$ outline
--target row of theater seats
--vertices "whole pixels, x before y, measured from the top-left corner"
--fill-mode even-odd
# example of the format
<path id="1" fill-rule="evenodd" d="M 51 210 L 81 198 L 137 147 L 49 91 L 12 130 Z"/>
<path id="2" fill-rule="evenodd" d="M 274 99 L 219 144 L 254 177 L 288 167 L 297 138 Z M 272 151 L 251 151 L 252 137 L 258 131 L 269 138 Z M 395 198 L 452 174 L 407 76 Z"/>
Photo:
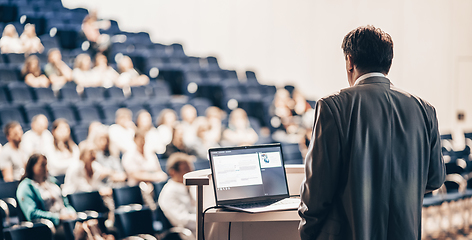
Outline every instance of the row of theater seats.
<path id="1" fill-rule="evenodd" d="M 76 222 L 92 219 L 97 219 L 100 229 L 104 232 L 112 233 L 120 239 L 140 234 L 159 235 L 163 239 L 180 239 L 178 236 L 178 231 L 172 231 L 173 227 L 167 219 L 160 208 L 149 207 L 145 203 L 140 186 L 124 186 L 126 187 L 114 188 L 112 195 L 115 209 L 109 209 L 104 202 L 99 192 L 84 192 L 71 194 L 67 196 L 69 202 L 77 212 L 78 220 L 66 221 L 63 223 L 66 240 L 74 240 L 74 227 Z M 0 233 L 0 239 L 11 239 L 15 240 L 36 239 L 43 239 L 52 240 L 51 228 L 50 223 L 42 221 L 28 222 L 22 212 L 18 204 L 16 197 L 16 189 L 19 182 L 11 182 L 9 183 L 0 183 L 0 212 L 1 228 L 5 228 Z M 166 182 L 154 183 L 154 193 L 152 196 L 152 201 L 156 202 L 162 189 Z M 111 210 L 114 214 L 114 226 L 111 228 L 105 224 L 109 216 Z"/>

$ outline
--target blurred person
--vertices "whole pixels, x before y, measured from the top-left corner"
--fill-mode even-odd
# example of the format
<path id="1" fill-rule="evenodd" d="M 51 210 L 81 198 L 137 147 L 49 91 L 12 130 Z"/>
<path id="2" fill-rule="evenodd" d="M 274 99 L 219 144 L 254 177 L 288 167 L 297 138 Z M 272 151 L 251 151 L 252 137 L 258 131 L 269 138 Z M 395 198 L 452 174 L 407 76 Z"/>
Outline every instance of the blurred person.
<path id="1" fill-rule="evenodd" d="M 93 69 L 92 70 L 98 77 L 101 81 L 103 87 L 108 88 L 114 86 L 119 76 L 118 72 L 110 66 L 108 64 L 108 60 L 106 56 L 101 53 L 99 53 L 95 55 L 95 65 Z"/>
<path id="2" fill-rule="evenodd" d="M 225 144 L 236 146 L 251 145 L 255 144 L 258 140 L 258 135 L 250 125 L 250 123 L 246 111 L 240 108 L 237 108 L 230 113 L 229 119 L 228 128 L 223 131 L 223 135 L 222 140 Z"/>
<path id="3" fill-rule="evenodd" d="M 85 144 L 94 143 L 96 134 L 98 134 L 99 131 L 107 127 L 100 122 L 98 121 L 92 121 L 89 125 L 86 139 L 79 143 L 79 150 L 82 144 Z"/>
<path id="4" fill-rule="evenodd" d="M 31 87 L 38 88 L 45 88 L 49 87 L 50 83 L 50 81 L 46 76 L 41 70 L 39 59 L 36 55 L 31 55 L 25 59 L 25 62 L 23 67 L 21 71 L 21 75 L 22 75 L 26 84 Z"/>
<path id="5" fill-rule="evenodd" d="M 108 29 L 111 25 L 110 21 L 98 21 L 97 15 L 96 11 L 91 11 L 84 19 L 81 27 L 82 31 L 86 38 L 91 44 L 92 49 L 96 51 L 101 52 L 107 51 L 111 44 L 110 37 L 108 34 L 101 34 L 99 29 Z"/>
<path id="6" fill-rule="evenodd" d="M 94 136 L 94 142 L 95 150 L 96 162 L 100 163 L 103 168 L 110 172 L 110 176 L 107 181 L 108 186 L 115 187 L 121 187 L 126 180 L 127 176 L 120 161 L 119 153 L 111 144 L 108 132 L 105 126 L 101 127 L 103 128 L 97 130 L 96 134 Z"/>
<path id="7" fill-rule="evenodd" d="M 95 152 L 93 144 L 88 143 L 81 146 L 80 153 L 80 161 L 76 161 L 71 164 L 67 170 L 63 187 L 63 195 L 67 195 L 78 192 L 84 192 L 99 191 L 102 196 L 110 196 L 112 192 L 111 188 L 106 185 L 103 180 L 109 177 L 112 172 L 106 169 L 99 163 L 95 161 L 96 159 Z"/>
<path id="8" fill-rule="evenodd" d="M 145 133 L 138 131 L 134 135 L 135 148 L 127 152 L 123 155 L 122 163 L 125 170 L 128 176 L 128 182 L 131 186 L 139 184 L 141 182 L 159 182 L 163 181 L 167 179 L 167 174 L 163 172 L 161 168 L 156 154 L 149 152 L 145 151 Z"/>
<path id="9" fill-rule="evenodd" d="M 160 154 L 164 154 L 166 146 L 167 145 L 172 141 L 174 128 L 178 123 L 177 119 L 177 115 L 175 111 L 171 109 L 163 109 L 159 114 L 159 115 L 156 121 L 157 131 L 157 135 L 159 136 L 160 142 L 161 143 L 156 146 L 157 151 L 156 152 Z"/>
<path id="10" fill-rule="evenodd" d="M 207 139 L 212 141 L 216 143 L 220 142 L 222 134 L 222 120 L 224 117 L 224 111 L 219 108 L 215 106 L 210 106 L 210 107 L 206 109 L 205 113 L 210 126 L 210 128 L 206 134 L 207 134 Z"/>
<path id="11" fill-rule="evenodd" d="M 133 62 L 129 56 L 124 56 L 119 60 L 118 64 L 118 68 L 120 72 L 120 75 L 115 83 L 118 87 L 126 89 L 132 86 L 141 86 L 145 85 L 149 83 L 149 78 L 145 75 L 140 75 L 134 68 Z"/>
<path id="12" fill-rule="evenodd" d="M 193 145 L 191 144 L 197 140 L 197 123 L 196 125 L 195 120 L 197 117 L 197 111 L 194 106 L 190 105 L 191 104 L 186 104 L 180 109 L 180 113 L 182 121 L 181 120 L 180 124 L 184 129 L 184 144 L 188 146 Z"/>
<path id="13" fill-rule="evenodd" d="M 112 144 L 117 147 L 120 152 L 124 153 L 130 150 L 134 150 L 135 146 L 133 138 L 134 138 L 135 132 L 136 127 L 132 120 L 132 113 L 130 109 L 125 108 L 121 108 L 116 111 L 115 116 L 115 123 L 109 127 L 109 136 Z"/>
<path id="14" fill-rule="evenodd" d="M 297 115 L 302 116 L 308 111 L 313 108 L 311 106 L 303 95 L 296 87 L 292 93 L 293 105 L 293 115 Z"/>
<path id="15" fill-rule="evenodd" d="M 172 136 L 173 136 L 172 140 L 166 147 L 165 154 L 164 152 L 164 157 L 168 158 L 172 154 L 176 152 L 182 152 L 190 155 L 194 155 L 194 157 L 197 153 L 194 150 L 187 147 L 184 142 L 184 127 L 180 125 L 176 125 L 173 129 L 173 131 Z"/>
<path id="16" fill-rule="evenodd" d="M 152 122 L 152 118 L 149 112 L 143 109 L 139 111 L 137 115 L 136 122 L 137 131 L 141 131 L 141 132 L 145 133 L 146 142 L 145 151 L 149 151 L 153 153 L 157 152 L 156 151 L 156 148 L 159 144 L 160 140 L 160 136 L 158 135 L 157 130 L 153 125 Z"/>
<path id="17" fill-rule="evenodd" d="M 56 227 L 60 225 L 61 222 L 76 219 L 77 215 L 73 207 L 69 205 L 67 198 L 63 197 L 60 186 L 57 183 L 55 178 L 49 176 L 48 171 L 48 160 L 43 154 L 34 153 L 29 159 L 26 165 L 24 174 L 19 185 L 16 193 L 19 206 L 24 215 L 28 221 L 46 219 L 52 222 Z M 57 239 L 57 234 L 54 238 Z"/>
<path id="18" fill-rule="evenodd" d="M 23 47 L 17 31 L 14 25 L 13 24 L 9 24 L 7 25 L 6 25 L 3 31 L 2 36 L 0 40 L 0 49 L 2 54 L 15 53 L 23 53 Z"/>
<path id="19" fill-rule="evenodd" d="M 59 49 L 51 49 L 48 53 L 48 62 L 45 67 L 44 71 L 46 75 L 49 79 L 52 85 L 52 89 L 55 91 L 59 90 L 63 86 L 68 82 L 72 80 L 72 71 L 70 67 L 66 63 L 62 61 L 62 57 L 61 53 Z"/>
<path id="20" fill-rule="evenodd" d="M 25 166 L 28 156 L 21 147 L 23 132 L 21 125 L 18 122 L 14 121 L 5 125 L 4 129 L 4 133 L 8 141 L 2 148 L 2 150 L 0 153 L 0 169 L 2 172 L 3 180 L 6 182 L 16 181 L 20 179 L 24 172 Z"/>
<path id="21" fill-rule="evenodd" d="M 31 130 L 27 131 L 23 136 L 20 146 L 28 156 L 32 155 L 34 153 L 40 153 L 46 155 L 54 149 L 54 138 L 50 131 L 48 130 L 49 122 L 46 116 L 42 114 L 38 114 L 33 117 L 31 121 Z"/>
<path id="22" fill-rule="evenodd" d="M 187 144 L 186 143 L 187 148 L 193 150 L 198 158 L 208 160 L 208 149 L 210 148 L 219 147 L 218 142 L 214 141 L 213 137 L 210 132 L 211 126 L 206 117 L 199 117 L 195 120 L 196 130 L 197 128 L 195 140 Z"/>
<path id="23" fill-rule="evenodd" d="M 36 35 L 36 31 L 35 26 L 34 24 L 29 24 L 29 23 L 25 25 L 23 32 L 20 37 L 21 42 L 23 47 L 23 51 L 27 54 L 37 53 L 41 53 L 44 51 L 44 47 L 41 42 L 40 38 Z"/>
<path id="24" fill-rule="evenodd" d="M 72 73 L 72 77 L 74 81 L 77 85 L 79 92 L 82 92 L 84 87 L 97 87 L 102 85 L 101 79 L 99 77 L 95 72 L 91 70 L 92 63 L 89 54 L 83 53 L 78 55 L 75 59 L 74 66 Z"/>
<path id="25" fill-rule="evenodd" d="M 75 162 L 79 161 L 79 150 L 78 146 L 74 143 L 71 137 L 70 127 L 66 119 L 57 119 L 53 122 L 52 129 L 52 133 L 54 140 L 54 147 L 52 151 L 47 154 L 49 163 L 48 167 L 50 172 L 52 176 L 57 176 L 66 174 L 67 169 Z"/>
<path id="26" fill-rule="evenodd" d="M 159 196 L 158 203 L 161 209 L 173 227 L 182 227 L 191 230 L 194 236 L 196 233 L 196 206 L 195 189 L 184 185 L 184 180 L 183 176 L 187 173 L 193 171 L 193 162 L 195 161 L 195 157 L 182 153 L 174 153 L 169 158 L 167 162 L 166 168 L 170 178 L 163 188 Z M 180 236 L 184 239 L 187 239 L 186 236 Z"/>

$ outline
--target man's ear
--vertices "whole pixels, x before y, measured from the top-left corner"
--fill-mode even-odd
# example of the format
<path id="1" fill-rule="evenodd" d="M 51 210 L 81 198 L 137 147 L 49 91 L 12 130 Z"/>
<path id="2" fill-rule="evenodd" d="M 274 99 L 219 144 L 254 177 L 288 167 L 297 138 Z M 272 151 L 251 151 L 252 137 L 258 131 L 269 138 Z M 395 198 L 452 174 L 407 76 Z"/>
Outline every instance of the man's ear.
<path id="1" fill-rule="evenodd" d="M 351 55 L 346 55 L 346 69 L 348 72 L 352 72 L 354 68 L 354 66 Z"/>

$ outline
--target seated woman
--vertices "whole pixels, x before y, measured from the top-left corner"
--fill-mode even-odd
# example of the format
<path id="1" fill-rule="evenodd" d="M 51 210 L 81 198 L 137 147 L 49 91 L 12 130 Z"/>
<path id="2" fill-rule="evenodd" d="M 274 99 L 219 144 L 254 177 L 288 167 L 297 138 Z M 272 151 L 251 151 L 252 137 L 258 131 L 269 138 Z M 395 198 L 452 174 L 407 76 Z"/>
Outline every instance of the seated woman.
<path id="1" fill-rule="evenodd" d="M 53 123 L 52 130 L 52 134 L 54 138 L 54 149 L 50 152 L 47 155 L 49 159 L 49 171 L 51 175 L 55 176 L 64 175 L 71 164 L 75 162 L 79 161 L 79 150 L 77 146 L 71 138 L 70 131 L 70 127 L 66 119 L 56 119 Z"/>
<path id="2" fill-rule="evenodd" d="M 139 184 L 141 182 L 159 182 L 163 181 L 167 179 L 167 174 L 163 172 L 161 168 L 158 160 L 156 154 L 150 152 L 145 150 L 145 133 L 138 131 L 135 133 L 134 140 L 136 147 L 132 150 L 128 151 L 123 155 L 123 159 L 122 163 L 125 170 L 128 175 L 128 182 L 131 186 Z"/>
<path id="3" fill-rule="evenodd" d="M 66 63 L 62 61 L 62 56 L 60 50 L 56 49 L 51 49 L 48 53 L 48 64 L 45 65 L 44 71 L 46 75 L 50 80 L 53 90 L 57 91 L 68 82 L 72 80 L 72 71 Z"/>
<path id="4" fill-rule="evenodd" d="M 102 85 L 103 87 L 108 88 L 109 88 L 115 85 L 115 83 L 119 76 L 118 72 L 110 66 L 108 64 L 108 60 L 106 56 L 100 53 L 97 53 L 95 57 L 95 66 L 92 70 L 96 74 L 100 80 L 101 78 Z"/>
<path id="5" fill-rule="evenodd" d="M 110 176 L 107 181 L 107 185 L 113 187 L 119 187 L 123 186 L 127 178 L 127 176 L 124 170 L 119 157 L 119 153 L 118 149 L 114 148 L 111 144 L 108 132 L 105 126 L 102 126 L 101 129 L 97 129 L 97 131 L 94 136 L 94 140 L 96 155 L 96 162 L 100 163 L 104 169 L 110 172 Z"/>
<path id="6" fill-rule="evenodd" d="M 40 38 L 36 35 L 35 25 L 33 24 L 29 24 L 29 23 L 25 25 L 24 30 L 20 37 L 21 43 L 22 43 L 24 52 L 28 54 L 35 53 L 42 53 L 44 49 L 44 47 L 41 42 Z"/>
<path id="7" fill-rule="evenodd" d="M 154 149 L 157 154 L 164 154 L 166 150 L 166 146 L 171 143 L 173 136 L 173 130 L 175 125 L 176 127 L 177 123 L 177 116 L 175 111 L 170 109 L 163 109 L 160 113 L 156 121 L 156 126 L 158 126 L 152 134 L 156 136 L 160 140 L 155 144 Z"/>
<path id="8" fill-rule="evenodd" d="M 91 59 L 89 55 L 85 53 L 83 53 L 78 55 L 75 59 L 74 66 L 74 68 L 72 72 L 72 77 L 75 83 L 77 84 L 79 91 L 83 91 L 83 88 L 88 87 L 97 87 L 102 85 L 101 79 L 100 79 L 98 75 L 96 75 L 94 71 L 91 70 Z"/>
<path id="9" fill-rule="evenodd" d="M 111 172 L 101 166 L 96 160 L 94 146 L 91 144 L 85 144 L 81 146 L 80 153 L 80 161 L 73 162 L 67 170 L 65 177 L 65 180 L 63 188 L 63 194 L 66 195 L 78 192 L 84 192 L 99 191 L 101 195 L 107 196 L 111 195 L 111 188 L 106 186 L 103 180 L 109 176 Z"/>
<path id="10" fill-rule="evenodd" d="M 176 152 L 180 152 L 185 153 L 189 155 L 195 155 L 197 154 L 194 150 L 187 147 L 184 142 L 184 128 L 182 125 L 178 125 L 173 128 L 172 136 L 173 136 L 171 141 L 166 147 L 166 149 L 164 155 L 165 158 L 169 158 L 171 154 L 175 153 Z"/>
<path id="11" fill-rule="evenodd" d="M 24 174 L 17 190 L 17 198 L 19 202 L 19 205 L 27 220 L 32 221 L 38 219 L 47 219 L 54 223 L 55 226 L 59 225 L 61 221 L 68 220 L 72 220 L 76 219 L 76 212 L 68 203 L 67 199 L 63 197 L 60 188 L 53 177 L 49 177 L 47 167 L 47 160 L 45 156 L 41 154 L 33 154 L 29 159 L 26 165 Z"/>
<path id="12" fill-rule="evenodd" d="M 7 24 L 9 25 L 6 25 L 3 31 L 2 36 L 0 40 L 0 49 L 2 54 L 13 53 L 23 53 L 23 47 L 17 32 L 15 26 L 11 24 Z"/>
<path id="13" fill-rule="evenodd" d="M 86 38 L 91 44 L 91 46 L 95 51 L 102 52 L 107 51 L 111 43 L 109 34 L 101 34 L 99 29 L 108 29 L 111 25 L 110 21 L 98 21 L 97 17 L 97 13 L 95 11 L 91 11 L 90 14 L 85 17 L 82 23 L 82 31 Z"/>
<path id="14" fill-rule="evenodd" d="M 49 79 L 42 73 L 38 57 L 34 55 L 32 55 L 27 58 L 26 59 L 23 67 L 21 72 L 23 77 L 24 77 L 25 83 L 31 87 L 38 88 L 42 87 L 45 88 L 49 87 L 50 83 Z"/>
<path id="15" fill-rule="evenodd" d="M 116 86 L 120 87 L 121 88 L 126 88 L 132 86 L 141 86 L 145 85 L 149 83 L 149 78 L 145 75 L 140 75 L 134 68 L 133 62 L 132 62 L 131 58 L 127 56 L 123 56 L 121 60 L 118 63 L 118 67 L 121 73 L 118 79 L 117 78 Z"/>
<path id="16" fill-rule="evenodd" d="M 250 125 L 246 111 L 240 108 L 237 108 L 230 113 L 228 127 L 223 133 L 222 143 L 233 146 L 251 145 L 256 143 L 258 139 L 258 135 Z"/>

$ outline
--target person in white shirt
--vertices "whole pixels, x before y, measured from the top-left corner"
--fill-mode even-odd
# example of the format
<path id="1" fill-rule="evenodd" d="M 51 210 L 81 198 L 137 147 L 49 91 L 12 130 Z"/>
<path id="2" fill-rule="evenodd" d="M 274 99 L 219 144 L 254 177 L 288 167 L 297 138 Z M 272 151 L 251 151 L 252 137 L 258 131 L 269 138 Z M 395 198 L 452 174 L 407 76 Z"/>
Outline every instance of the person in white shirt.
<path id="1" fill-rule="evenodd" d="M 0 40 L 0 49 L 2 54 L 13 53 L 23 53 L 23 48 L 22 44 L 18 35 L 18 33 L 14 25 L 10 24 L 9 24 L 7 25 L 6 25 L 3 31 L 2 36 Z"/>
<path id="2" fill-rule="evenodd" d="M 194 157 L 183 153 L 174 153 L 169 158 L 166 165 L 167 171 L 171 177 L 171 178 L 164 186 L 158 198 L 158 203 L 165 216 L 174 227 L 183 227 L 192 231 L 193 235 L 195 235 L 196 229 L 196 203 L 194 190 L 183 184 L 183 175 L 193 170 L 193 165 Z"/>
<path id="3" fill-rule="evenodd" d="M 167 179 L 167 174 L 163 172 L 160 166 L 157 156 L 153 153 L 145 150 L 145 133 L 137 131 L 134 137 L 135 147 L 134 149 L 127 152 L 123 155 L 122 163 L 125 170 L 128 176 L 128 182 L 131 186 L 139 184 L 141 182 L 158 182 L 163 181 Z"/>
<path id="4" fill-rule="evenodd" d="M 53 122 L 52 133 L 54 140 L 54 147 L 51 152 L 47 153 L 48 159 L 48 166 L 50 174 L 54 176 L 64 175 L 71 164 L 79 160 L 79 150 L 76 144 L 72 140 L 70 134 L 70 127 L 66 119 L 57 119 Z"/>
<path id="5" fill-rule="evenodd" d="M 145 85 L 149 83 L 149 78 L 145 75 L 140 75 L 134 68 L 133 62 L 129 56 L 123 56 L 119 62 L 118 63 L 118 67 L 120 71 L 120 75 L 115 84 L 119 87 L 123 88 L 127 88 L 131 86 L 141 86 Z"/>
<path id="6" fill-rule="evenodd" d="M 72 72 L 72 77 L 75 83 L 77 84 L 79 93 L 83 91 L 83 88 L 90 87 L 97 87 L 102 85 L 101 79 L 99 77 L 95 72 L 91 70 L 92 63 L 89 54 L 83 53 L 77 56 L 74 63 L 74 68 Z"/>
<path id="7" fill-rule="evenodd" d="M 14 121 L 7 124 L 4 128 L 4 133 L 8 141 L 8 143 L 4 145 L 0 154 L 0 169 L 2 172 L 4 182 L 9 182 L 17 180 L 21 180 L 20 179 L 24 173 L 25 165 L 27 161 L 28 157 L 26 153 L 21 149 L 20 145 L 23 135 L 23 131 L 21 126 L 18 122 Z"/>
<path id="8" fill-rule="evenodd" d="M 135 145 L 133 140 L 135 133 L 136 127 L 132 120 L 132 113 L 129 109 L 121 108 L 116 111 L 115 116 L 115 123 L 109 127 L 109 134 L 110 140 L 113 145 L 117 147 L 120 152 L 124 153 L 135 148 Z"/>
<path id="9" fill-rule="evenodd" d="M 93 144 L 85 144 L 81 146 L 80 153 L 80 161 L 74 161 L 68 169 L 65 176 L 65 180 L 63 188 L 63 194 L 66 195 L 78 192 L 84 192 L 99 191 L 102 196 L 107 196 L 111 195 L 111 188 L 106 186 L 103 180 L 110 175 L 110 171 L 102 167 L 100 163 L 96 162 L 95 152 Z"/>
<path id="10" fill-rule="evenodd" d="M 109 135 L 107 130 L 105 126 L 100 127 L 102 128 L 97 129 L 92 143 L 95 147 L 96 155 L 96 162 L 100 163 L 104 169 L 106 169 L 112 174 L 107 180 L 108 186 L 115 187 L 119 187 L 124 186 L 127 176 L 124 170 L 120 160 L 119 153 L 110 143 Z"/>
<path id="11" fill-rule="evenodd" d="M 23 135 L 22 140 L 20 145 L 24 152 L 29 156 L 35 153 L 40 153 L 44 155 L 50 152 L 54 149 L 54 139 L 51 133 L 48 129 L 48 120 L 46 116 L 42 114 L 38 114 L 32 118 L 31 126 L 31 130 L 28 131 Z"/>
<path id="12" fill-rule="evenodd" d="M 157 119 L 156 124 L 157 128 L 156 129 L 156 134 L 160 141 L 159 142 L 155 147 L 156 153 L 160 154 L 164 154 L 166 151 L 166 146 L 172 142 L 173 136 L 174 127 L 178 124 L 177 117 L 177 115 L 175 111 L 171 109 L 163 109 L 160 113 Z"/>
<path id="13" fill-rule="evenodd" d="M 20 40 L 23 46 L 23 49 L 26 54 L 37 53 L 42 53 L 44 49 L 44 47 L 41 42 L 40 38 L 36 35 L 35 25 L 33 24 L 29 24 L 29 23 L 25 25 L 24 30 L 20 37 Z"/>
<path id="14" fill-rule="evenodd" d="M 106 88 L 109 88 L 115 85 L 115 83 L 119 76 L 118 72 L 110 66 L 108 64 L 108 60 L 106 56 L 101 53 L 97 53 L 95 57 L 95 67 L 91 70 L 97 75 L 102 82 L 102 86 Z"/>

